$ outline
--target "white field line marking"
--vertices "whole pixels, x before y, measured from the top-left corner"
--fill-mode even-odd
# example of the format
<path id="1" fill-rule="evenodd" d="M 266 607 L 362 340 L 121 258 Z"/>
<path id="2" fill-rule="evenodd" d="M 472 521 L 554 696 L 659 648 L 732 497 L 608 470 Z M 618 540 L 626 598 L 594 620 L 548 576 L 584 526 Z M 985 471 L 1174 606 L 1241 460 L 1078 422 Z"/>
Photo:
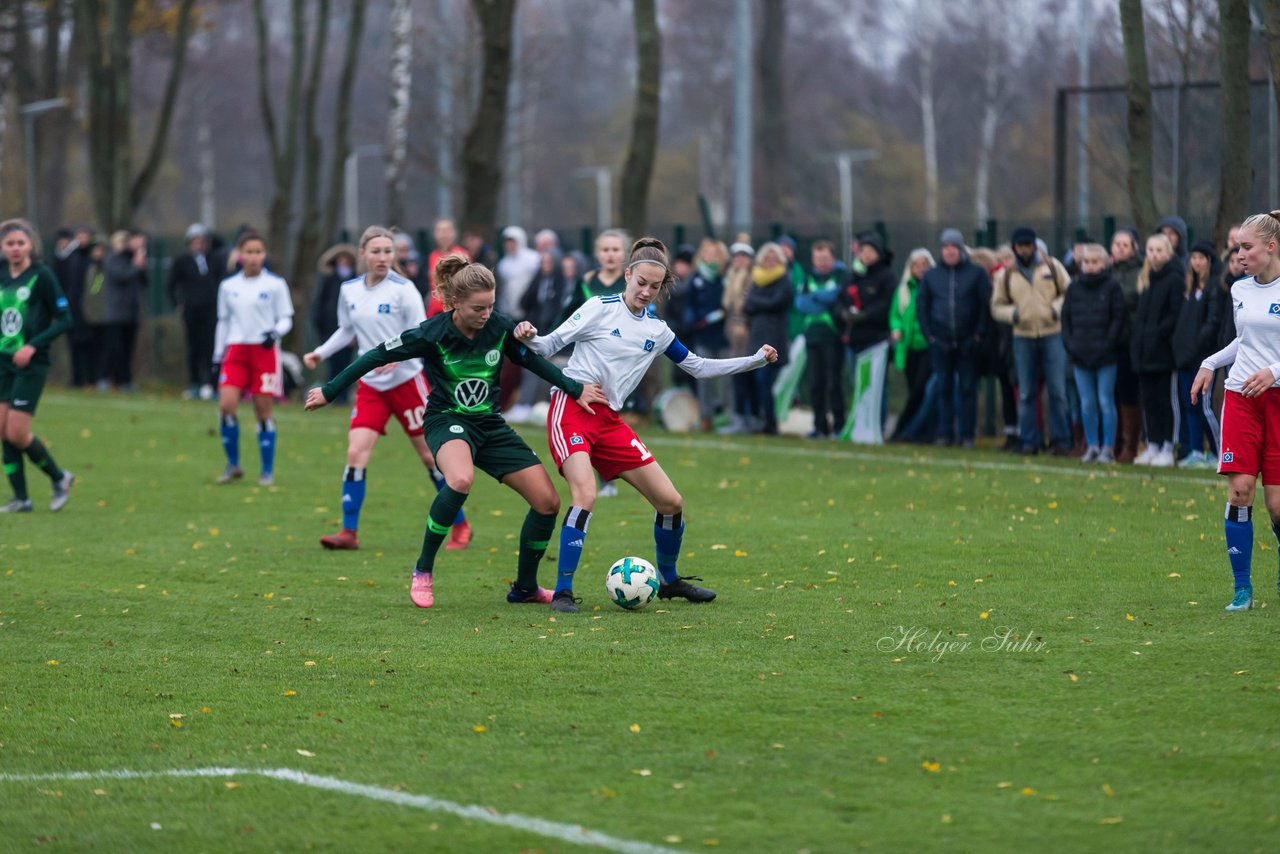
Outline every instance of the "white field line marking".
<path id="1" fill-rule="evenodd" d="M 1216 472 L 1206 469 L 1200 477 L 1169 473 L 1143 468 L 1110 469 L 1080 464 L 1059 466 L 1003 462 L 965 456 L 956 457 L 853 450 L 851 443 L 826 443 L 822 445 L 775 444 L 771 441 L 752 443 L 723 439 L 686 438 L 655 432 L 643 441 L 648 445 L 696 450 L 715 450 L 747 454 L 765 454 L 874 463 L 902 466 L 916 466 L 1026 474 L 1050 475 L 1077 478 L 1204 486 L 1218 483 Z M 204 415 L 211 424 L 216 422 L 217 406 L 209 402 L 180 401 L 154 397 L 104 398 L 63 392 L 44 395 L 44 400 L 121 410 L 175 413 L 177 406 L 190 407 Z M 276 409 L 272 415 L 278 422 L 318 417 L 290 406 Z M 345 406 L 331 406 L 333 410 L 342 412 L 343 422 L 333 424 L 334 432 L 345 432 L 349 408 Z M 535 430 L 541 436 L 545 431 Z"/>
<path id="2" fill-rule="evenodd" d="M 37 774 L 0 774 L 0 783 L 48 782 L 108 779 L 126 780 L 160 778 L 221 778 L 242 776 L 258 776 L 433 812 L 441 812 L 468 819 L 557 839 L 574 844 L 590 846 L 627 854 L 681 854 L 675 849 L 614 837 L 576 825 L 560 823 L 513 813 L 502 814 L 483 806 L 461 804 L 424 795 L 416 795 L 286 768 L 250 769 L 223 767 L 152 771 L 111 770 Z"/>

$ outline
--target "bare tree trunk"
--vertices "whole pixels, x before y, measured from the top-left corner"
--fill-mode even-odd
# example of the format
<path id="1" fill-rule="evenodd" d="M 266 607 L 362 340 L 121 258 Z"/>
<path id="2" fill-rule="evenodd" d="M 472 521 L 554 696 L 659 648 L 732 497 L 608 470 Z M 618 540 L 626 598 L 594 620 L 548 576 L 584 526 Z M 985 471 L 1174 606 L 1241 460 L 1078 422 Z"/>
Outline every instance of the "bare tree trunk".
<path id="1" fill-rule="evenodd" d="M 316 110 L 324 65 L 323 61 L 329 28 L 331 0 L 319 0 L 302 108 L 303 169 L 302 176 L 303 199 L 298 234 L 289 279 L 295 292 L 294 301 L 296 309 L 301 316 L 306 316 L 307 303 L 313 290 L 310 279 L 315 262 L 320 252 L 318 231 L 320 223 L 319 202 L 320 174 L 322 162 L 322 146 L 316 123 Z"/>
<path id="2" fill-rule="evenodd" d="M 657 139 L 660 114 L 661 72 L 661 34 L 656 19 L 656 0 L 634 0 L 634 29 L 637 57 L 636 91 L 631 140 L 622 175 L 620 206 L 623 227 L 632 235 L 638 236 L 647 232 L 649 191 L 657 152 Z"/>
<path id="3" fill-rule="evenodd" d="M 86 62 L 86 86 L 88 101 L 88 126 L 94 128 L 100 128 L 103 132 L 87 134 L 88 156 L 88 167 L 95 218 L 99 227 L 110 228 L 111 210 L 112 137 L 107 131 L 107 118 L 110 113 L 113 69 L 105 60 L 99 25 L 102 9 L 98 0 L 76 0 L 75 8 L 76 24 Z"/>
<path id="4" fill-rule="evenodd" d="M 182 0 L 174 38 L 173 52 L 167 81 L 150 147 L 142 169 L 134 181 L 129 196 L 129 218 L 140 207 L 149 190 L 160 167 L 166 144 L 177 95 L 185 65 L 186 50 L 188 43 L 191 13 L 195 0 Z"/>
<path id="5" fill-rule="evenodd" d="M 18 17 L 12 2 L 0 3 L 0 164 L 4 163 L 6 147 L 8 142 L 8 118 L 12 105 L 13 95 L 11 82 L 14 69 L 11 57 L 13 49 L 13 35 Z M 0 198 L 4 198 L 3 185 L 0 183 Z M 0 179 L 4 171 L 0 170 Z"/>
<path id="6" fill-rule="evenodd" d="M 1013 69 L 1001 69 L 998 60 L 1001 52 L 989 49 L 983 76 L 984 84 L 983 110 L 980 126 L 980 138 L 975 177 L 975 219 L 978 226 L 983 228 L 990 217 L 990 175 L 1000 115 L 1000 75 L 1002 71 L 1011 73 Z"/>
<path id="7" fill-rule="evenodd" d="M 107 220 L 103 224 L 109 231 L 130 226 L 128 201 L 132 180 L 132 135 L 131 46 L 131 23 L 136 0 L 109 0 L 108 25 L 108 54 L 112 69 L 109 97 L 111 108 L 105 119 L 105 127 L 98 130 L 90 125 L 89 134 L 105 132 L 112 138 L 109 179 L 111 191 Z"/>
<path id="8" fill-rule="evenodd" d="M 300 109 L 300 94 L 306 42 L 306 31 L 303 0 L 291 0 L 291 15 L 292 29 L 290 71 L 283 134 L 277 129 L 269 78 L 269 58 L 270 44 L 263 0 L 254 0 L 254 14 L 257 38 L 258 94 L 272 164 L 273 191 L 268 218 L 267 242 L 269 252 L 275 253 L 274 263 L 277 269 L 290 270 L 291 256 L 288 237 L 296 170 L 294 153 Z"/>
<path id="9" fill-rule="evenodd" d="M 1273 92 L 1276 102 L 1275 109 L 1280 110 L 1280 0 L 1263 0 L 1270 71 Z M 1269 169 L 1273 170 L 1280 168 L 1280 164 L 1273 162 L 1269 164 Z M 1271 199 L 1270 204 L 1276 207 L 1280 207 L 1280 200 Z"/>
<path id="10" fill-rule="evenodd" d="M 1146 50 L 1145 27 L 1141 0 L 1118 0 L 1123 39 L 1127 82 L 1129 152 L 1128 178 L 1130 201 L 1134 220 L 1140 234 L 1149 234 L 1158 217 L 1154 199 L 1153 162 L 1152 101 Z"/>
<path id="11" fill-rule="evenodd" d="M 463 146 L 463 198 L 462 223 L 464 228 L 476 229 L 487 235 L 496 228 L 499 196 L 502 182 L 502 147 L 507 119 L 507 99 L 512 67 L 512 29 L 516 0 L 470 0 L 482 32 L 483 64 L 479 101 Z"/>
<path id="12" fill-rule="evenodd" d="M 64 81 L 75 80 L 76 37 L 73 29 L 64 51 L 61 35 L 67 22 L 66 14 L 69 4 L 58 0 L 46 5 L 44 20 L 46 36 L 42 59 L 41 99 L 51 99 L 62 97 L 67 100 L 68 108 L 53 111 L 46 115 L 37 129 L 37 144 L 40 155 L 38 185 L 39 199 L 38 210 L 44 223 L 56 226 L 63 222 L 67 182 L 67 152 L 70 141 L 75 135 L 75 121 L 70 105 L 73 99 L 72 87 L 64 86 Z M 65 54 L 65 70 L 62 60 Z"/>
<path id="13" fill-rule="evenodd" d="M 939 219 L 939 183 L 936 120 L 934 105 L 934 67 L 932 49 L 921 50 L 920 61 L 921 84 L 920 89 L 920 104 L 922 116 L 922 141 L 924 150 L 925 170 L 925 220 L 931 224 L 937 224 Z"/>
<path id="14" fill-rule="evenodd" d="M 366 17 L 366 0 L 353 0 L 347 28 L 347 39 L 338 91 L 334 133 L 334 149 L 331 155 L 322 222 L 320 234 L 325 241 L 335 238 L 343 194 L 343 182 L 345 163 L 351 149 L 350 134 L 352 97 L 359 53 Z"/>
<path id="15" fill-rule="evenodd" d="M 784 0 L 764 0 L 760 33 L 756 45 L 756 59 L 759 75 L 761 109 L 757 115 L 757 134 L 764 167 L 755 186 L 759 188 L 756 196 L 759 203 L 753 206 L 758 218 L 768 221 L 787 222 L 791 216 L 791 187 L 788 152 L 788 125 L 786 111 L 784 50 L 786 34 L 786 18 Z"/>
<path id="16" fill-rule="evenodd" d="M 404 217 L 409 108 L 412 77 L 412 10 L 409 0 L 393 0 L 390 18 L 391 39 L 390 104 L 388 123 L 387 156 L 385 177 L 387 197 L 387 226 L 400 226 Z"/>
<path id="17" fill-rule="evenodd" d="M 1253 179 L 1253 168 L 1249 158 L 1250 132 L 1249 42 L 1251 23 L 1247 0 L 1218 0 L 1220 36 L 1219 52 L 1221 69 L 1223 131 L 1220 194 L 1214 230 L 1215 245 L 1222 246 L 1225 242 L 1230 228 L 1244 219 L 1247 214 L 1248 194 Z"/>

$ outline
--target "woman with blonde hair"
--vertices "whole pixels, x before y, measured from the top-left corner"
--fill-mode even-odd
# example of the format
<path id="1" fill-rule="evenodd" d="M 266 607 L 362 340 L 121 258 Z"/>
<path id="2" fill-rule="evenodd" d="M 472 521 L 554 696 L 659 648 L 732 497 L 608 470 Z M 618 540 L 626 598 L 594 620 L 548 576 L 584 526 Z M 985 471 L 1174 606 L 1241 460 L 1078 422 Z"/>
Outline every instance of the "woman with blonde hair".
<path id="1" fill-rule="evenodd" d="M 731 246 L 728 268 L 725 273 L 722 306 L 725 312 L 725 332 L 728 345 L 727 357 L 740 357 L 748 354 L 749 319 L 745 312 L 746 297 L 752 284 L 751 277 L 754 255 L 754 250 L 748 242 L 738 241 Z M 754 377 L 748 374 L 735 374 L 732 378 L 733 411 L 730 424 L 719 431 L 723 433 L 752 433 L 762 423 Z"/>
<path id="2" fill-rule="evenodd" d="M 411 359 L 378 368 L 357 382 L 356 398 L 349 425 L 347 459 L 342 478 L 342 528 L 336 533 L 320 537 L 322 547 L 332 550 L 354 550 L 358 548 L 358 525 L 367 485 L 367 467 L 375 445 L 393 416 L 398 420 L 424 466 L 429 470 L 437 491 L 444 486 L 444 476 L 439 472 L 424 437 L 424 423 L 429 390 L 420 359 Z M 356 342 L 362 354 L 400 333 L 420 325 L 426 318 L 423 299 L 414 282 L 397 270 L 395 238 L 389 229 L 378 225 L 367 227 L 361 238 L 355 260 L 365 268 L 364 274 L 343 282 L 336 294 L 336 329 L 323 343 L 302 357 L 310 370 Z M 472 529 L 459 508 L 446 549 L 464 549 L 471 539 Z"/>
<path id="3" fill-rule="evenodd" d="M 891 441 L 902 441 L 907 426 L 911 423 L 924 401 L 931 373 L 929 354 L 929 343 L 920 326 L 916 313 L 916 297 L 919 285 L 925 273 L 936 264 L 928 249 L 920 247 L 913 250 L 909 255 L 891 305 L 889 317 L 890 340 L 893 346 L 893 358 L 895 366 L 906 378 L 908 390 L 907 400 L 899 416 Z"/>
<path id="4" fill-rule="evenodd" d="M 1264 499 L 1274 536 L 1280 541 L 1280 387 L 1280 327 L 1277 323 L 1280 303 L 1280 210 L 1248 217 L 1239 229 L 1236 257 L 1246 276 L 1232 285 L 1231 294 L 1238 337 L 1224 348 L 1204 360 L 1190 391 L 1190 401 L 1211 393 L 1215 369 L 1230 364 L 1223 404 L 1222 435 L 1218 471 L 1230 478 L 1224 529 L 1228 556 L 1234 580 L 1234 597 L 1225 610 L 1231 612 L 1252 609 L 1251 561 L 1254 544 L 1252 517 L 1258 475 L 1264 483 Z"/>
<path id="5" fill-rule="evenodd" d="M 537 585 L 537 570 L 552 533 L 560 505 L 559 497 L 538 457 L 501 416 L 499 380 L 504 361 L 510 360 L 546 379 L 586 409 L 607 401 L 597 384 L 581 384 L 516 340 L 513 320 L 494 311 L 496 282 L 490 269 L 454 254 L 439 260 L 435 273 L 436 288 L 448 310 L 369 349 L 333 380 L 308 392 L 305 409 L 314 410 L 332 401 L 342 389 L 376 368 L 421 358 L 431 389 L 423 424 L 427 444 L 446 480 L 430 507 L 421 553 L 412 574 L 411 601 L 421 609 L 434 605 L 434 565 L 436 556 L 472 488 L 477 468 L 516 491 L 530 506 L 520 533 L 517 577 L 507 595 L 508 603 L 550 603 L 553 592 Z"/>
<path id="6" fill-rule="evenodd" d="M 777 435 L 778 426 L 772 388 L 782 367 L 789 362 L 787 327 L 792 301 L 792 290 L 787 257 L 781 246 L 775 242 L 768 242 L 758 249 L 751 275 L 751 284 L 744 303 L 744 311 L 748 318 L 748 352 L 755 352 L 772 342 L 776 342 L 777 358 L 760 370 L 753 373 L 763 424 L 760 432 L 767 435 Z"/>
<path id="7" fill-rule="evenodd" d="M 1147 447 L 1135 460 L 1136 464 L 1171 468 L 1175 463 L 1173 446 L 1174 420 L 1172 383 L 1175 365 L 1172 338 L 1184 292 L 1184 268 L 1167 236 L 1157 233 L 1149 237 L 1146 244 L 1146 258 L 1137 283 L 1138 301 L 1130 339 L 1130 355 L 1134 371 L 1138 375 L 1140 398 L 1146 425 Z"/>

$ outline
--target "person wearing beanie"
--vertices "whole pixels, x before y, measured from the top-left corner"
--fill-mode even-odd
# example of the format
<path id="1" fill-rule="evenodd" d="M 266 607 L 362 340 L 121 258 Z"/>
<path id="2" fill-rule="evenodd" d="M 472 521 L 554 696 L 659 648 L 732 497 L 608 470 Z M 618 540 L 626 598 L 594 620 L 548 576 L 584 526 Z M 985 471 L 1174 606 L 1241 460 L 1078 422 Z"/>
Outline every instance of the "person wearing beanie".
<path id="1" fill-rule="evenodd" d="M 1037 420 L 1039 385 L 1042 380 L 1048 393 L 1048 421 L 1050 445 L 1055 456 L 1069 456 L 1073 450 L 1066 388 L 1067 356 L 1062 340 L 1061 311 L 1070 279 L 1063 265 L 1038 247 L 1035 232 L 1024 226 L 1014 230 L 1012 239 L 1015 261 L 995 279 L 991 299 L 991 312 L 995 320 L 1013 326 L 1014 359 L 1019 395 L 1019 436 L 1023 455 L 1038 454 L 1044 444 Z"/>
<path id="2" fill-rule="evenodd" d="M 918 288 L 916 300 L 917 319 L 930 347 L 930 359 L 937 382 L 936 390 L 939 414 L 935 445 L 946 446 L 958 441 L 963 447 L 973 447 L 976 430 L 976 394 L 979 363 L 979 344 L 991 319 L 988 304 L 991 288 L 986 271 L 969 259 L 961 232 L 949 227 L 941 233 L 940 264 L 927 271 Z M 959 410 L 957 414 L 955 403 L 958 379 Z"/>
<path id="3" fill-rule="evenodd" d="M 876 232 L 859 234 L 858 263 L 852 273 L 850 284 L 840 297 L 848 323 L 846 338 L 848 360 L 851 372 L 856 370 L 859 353 L 888 339 L 890 334 L 889 317 L 898 281 L 892 270 L 893 253 L 884 246 L 883 238 Z M 881 422 L 887 409 L 887 382 L 882 382 Z"/>

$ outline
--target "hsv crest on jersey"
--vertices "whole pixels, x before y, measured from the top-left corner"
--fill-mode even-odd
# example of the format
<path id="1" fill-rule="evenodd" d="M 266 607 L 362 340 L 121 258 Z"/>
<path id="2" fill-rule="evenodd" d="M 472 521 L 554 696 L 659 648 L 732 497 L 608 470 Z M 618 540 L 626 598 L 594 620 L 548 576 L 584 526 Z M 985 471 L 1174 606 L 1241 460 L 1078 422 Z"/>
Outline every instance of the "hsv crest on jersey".
<path id="1" fill-rule="evenodd" d="M 269 300 L 271 297 L 270 293 L 261 290 L 258 294 L 258 300 Z"/>
<path id="2" fill-rule="evenodd" d="M 653 350 L 655 346 L 655 341 L 651 339 L 646 339 L 644 343 L 644 351 L 649 352 Z"/>
<path id="3" fill-rule="evenodd" d="M 571 435 L 569 439 L 569 445 L 582 445 L 584 441 L 583 437 L 576 433 Z"/>
<path id="4" fill-rule="evenodd" d="M 1275 316 L 1280 316 L 1280 303 L 1272 303 L 1269 307 L 1269 314 Z"/>
<path id="5" fill-rule="evenodd" d="M 1227 451 L 1222 454 L 1222 463 L 1229 463 L 1233 462 L 1233 452 Z"/>
<path id="6" fill-rule="evenodd" d="M 384 303 L 377 306 L 377 313 L 382 314 L 391 314 L 391 305 Z"/>

